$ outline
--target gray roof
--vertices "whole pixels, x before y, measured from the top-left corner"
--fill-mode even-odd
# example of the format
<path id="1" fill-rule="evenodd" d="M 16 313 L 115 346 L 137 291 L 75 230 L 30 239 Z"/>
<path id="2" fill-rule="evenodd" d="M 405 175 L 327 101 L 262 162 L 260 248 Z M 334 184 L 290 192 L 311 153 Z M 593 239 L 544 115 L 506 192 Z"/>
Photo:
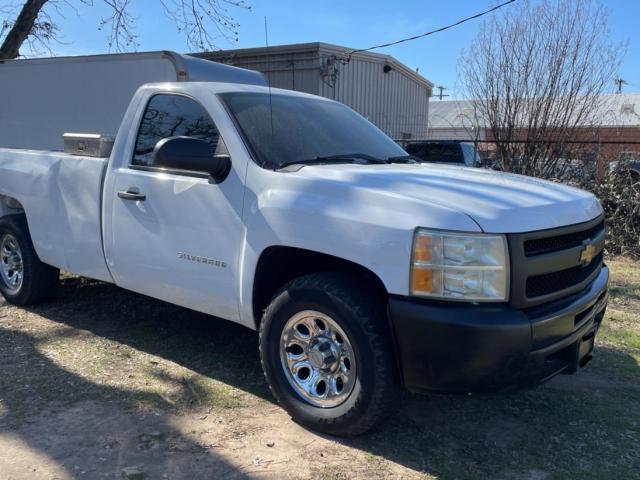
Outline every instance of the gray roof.
<path id="1" fill-rule="evenodd" d="M 429 106 L 429 128 L 458 128 L 469 127 L 475 124 L 474 119 L 474 100 L 457 100 L 443 101 L 431 100 Z"/>
<path id="2" fill-rule="evenodd" d="M 190 55 L 198 57 L 222 61 L 229 60 L 236 58 L 274 55 L 291 54 L 305 51 L 318 52 L 323 55 L 334 55 L 340 58 L 345 58 L 355 49 L 321 42 L 310 42 L 312 43 L 291 44 L 263 47 L 223 50 L 208 52 L 191 53 Z M 393 57 L 389 55 L 372 52 L 357 52 L 352 55 L 352 59 L 367 60 L 382 63 L 387 63 L 396 70 L 411 78 L 415 81 L 430 89 L 433 89 L 434 84 L 414 70 L 408 67 Z"/>
<path id="3" fill-rule="evenodd" d="M 603 95 L 603 105 L 600 117 L 602 121 L 601 126 L 617 127 L 624 126 L 640 126 L 640 93 L 624 93 L 622 94 L 609 94 Z M 429 107 L 429 128 L 467 128 L 475 124 L 474 119 L 474 100 L 455 100 L 443 101 L 431 100 Z"/>
<path id="4" fill-rule="evenodd" d="M 640 93 L 624 93 L 622 94 L 615 94 L 607 95 L 606 105 L 603 112 L 603 126 L 640 126 Z"/>

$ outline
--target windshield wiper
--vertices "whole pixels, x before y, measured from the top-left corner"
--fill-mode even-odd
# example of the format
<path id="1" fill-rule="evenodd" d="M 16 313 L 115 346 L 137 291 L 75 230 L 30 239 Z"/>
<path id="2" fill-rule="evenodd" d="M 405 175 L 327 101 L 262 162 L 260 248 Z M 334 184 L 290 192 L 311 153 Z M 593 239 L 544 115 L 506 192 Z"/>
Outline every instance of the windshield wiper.
<path id="1" fill-rule="evenodd" d="M 411 164 L 418 163 L 422 163 L 424 160 L 414 155 L 407 154 L 407 155 L 396 156 L 388 157 L 386 160 L 387 163 L 407 163 Z"/>
<path id="2" fill-rule="evenodd" d="M 341 163 L 359 160 L 363 160 L 367 163 L 372 164 L 383 164 L 388 163 L 387 161 L 364 153 L 351 153 L 349 154 L 344 154 L 325 156 L 318 156 L 312 159 L 291 161 L 279 164 L 278 169 L 281 169 L 293 165 L 315 165 L 329 163 Z"/>

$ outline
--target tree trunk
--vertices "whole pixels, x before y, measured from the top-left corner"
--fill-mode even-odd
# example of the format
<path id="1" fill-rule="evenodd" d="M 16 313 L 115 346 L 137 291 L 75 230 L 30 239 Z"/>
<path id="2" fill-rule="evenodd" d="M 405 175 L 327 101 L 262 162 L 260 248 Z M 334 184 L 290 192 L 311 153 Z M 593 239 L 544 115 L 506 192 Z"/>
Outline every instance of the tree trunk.
<path id="1" fill-rule="evenodd" d="M 0 47 L 0 60 L 17 58 L 19 54 L 19 49 L 31 32 L 36 21 L 40 11 L 48 0 L 27 0 L 24 4 L 13 26 L 7 35 L 4 41 Z"/>

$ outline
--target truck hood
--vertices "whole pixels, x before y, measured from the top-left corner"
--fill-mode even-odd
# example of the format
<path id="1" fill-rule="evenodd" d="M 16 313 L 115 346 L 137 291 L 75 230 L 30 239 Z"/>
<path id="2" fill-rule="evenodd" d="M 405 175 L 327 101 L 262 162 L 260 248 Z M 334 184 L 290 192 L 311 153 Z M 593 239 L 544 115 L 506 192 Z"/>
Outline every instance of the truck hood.
<path id="1" fill-rule="evenodd" d="M 483 231 L 494 233 L 515 233 L 547 229 L 589 221 L 602 213 L 602 206 L 591 193 L 561 184 L 524 176 L 474 168 L 433 164 L 345 165 L 306 166 L 296 173 L 313 180 L 342 184 L 350 188 L 366 189 L 370 195 L 378 192 L 386 197 L 393 196 L 395 201 L 404 199 L 425 204 L 423 208 L 440 207 L 461 212 L 472 218 Z"/>

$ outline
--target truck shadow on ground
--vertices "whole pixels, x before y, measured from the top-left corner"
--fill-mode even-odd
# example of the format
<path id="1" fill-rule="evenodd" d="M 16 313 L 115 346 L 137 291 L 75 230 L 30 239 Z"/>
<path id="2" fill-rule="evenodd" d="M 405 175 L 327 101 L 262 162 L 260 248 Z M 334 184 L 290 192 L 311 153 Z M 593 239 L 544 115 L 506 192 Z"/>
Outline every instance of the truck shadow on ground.
<path id="1" fill-rule="evenodd" d="M 61 368 L 38 350 L 37 339 L 21 331 L 0 328 L 0 372 L 0 478 L 132 478 L 250 478 L 242 470 L 191 439 L 166 421 L 165 417 L 148 411 L 120 408 L 112 402 L 123 397 L 171 409 L 170 404 L 159 395 L 99 385 Z"/>
<path id="2" fill-rule="evenodd" d="M 632 357 L 619 350 L 600 348 L 592 369 L 576 377 L 563 377 L 537 389 L 503 396 L 404 396 L 401 408 L 381 429 L 354 439 L 333 439 L 340 443 L 397 463 L 418 472 L 457 477 L 496 475 L 508 477 L 522 477 L 559 471 L 574 472 L 586 468 L 593 474 L 614 472 L 628 463 L 640 465 L 640 458 L 632 449 L 640 434 L 640 368 Z M 56 302 L 32 308 L 32 312 L 53 321 L 168 360 L 205 376 L 273 402 L 262 375 L 257 349 L 257 334 L 243 327 L 97 282 L 71 278 L 64 280 L 62 297 Z M 19 376 L 38 365 L 39 378 L 48 383 L 46 390 L 81 391 L 85 388 L 100 389 L 100 398 L 115 398 L 128 394 L 117 389 L 95 385 L 58 367 L 36 350 L 29 335 L 0 331 L 14 339 L 0 339 L 1 345 L 19 342 L 26 361 L 21 368 L 9 373 L 12 377 Z M 52 414 L 59 424 L 52 424 L 51 436 L 29 437 L 27 427 L 22 441 L 67 465 L 69 458 L 57 455 L 52 447 L 59 429 L 70 429 L 78 445 L 88 440 L 86 432 L 69 413 L 56 408 L 53 401 Z M 203 456 L 202 462 L 218 474 L 228 468 L 228 474 L 243 475 L 193 441 L 182 437 L 158 416 L 154 416 L 155 430 L 171 432 L 194 458 Z M 20 419 L 18 414 L 29 397 L 18 395 L 7 403 L 8 413 L 0 419 L 0 432 Z M 195 469 L 193 460 L 161 458 L 165 471 L 176 471 L 172 461 Z M 627 375 L 627 381 L 610 379 L 607 373 L 607 364 L 612 363 Z M 109 442 L 107 433 L 101 435 L 101 424 L 87 426 L 92 431 L 89 441 Z M 174 408 L 161 398 L 140 398 L 170 409 Z M 597 451 L 599 456 L 597 465 L 591 454 Z M 130 438 L 146 434 L 131 432 Z M 126 418 L 113 421 L 126 423 Z M 636 425 L 625 430 L 624 425 Z"/>

